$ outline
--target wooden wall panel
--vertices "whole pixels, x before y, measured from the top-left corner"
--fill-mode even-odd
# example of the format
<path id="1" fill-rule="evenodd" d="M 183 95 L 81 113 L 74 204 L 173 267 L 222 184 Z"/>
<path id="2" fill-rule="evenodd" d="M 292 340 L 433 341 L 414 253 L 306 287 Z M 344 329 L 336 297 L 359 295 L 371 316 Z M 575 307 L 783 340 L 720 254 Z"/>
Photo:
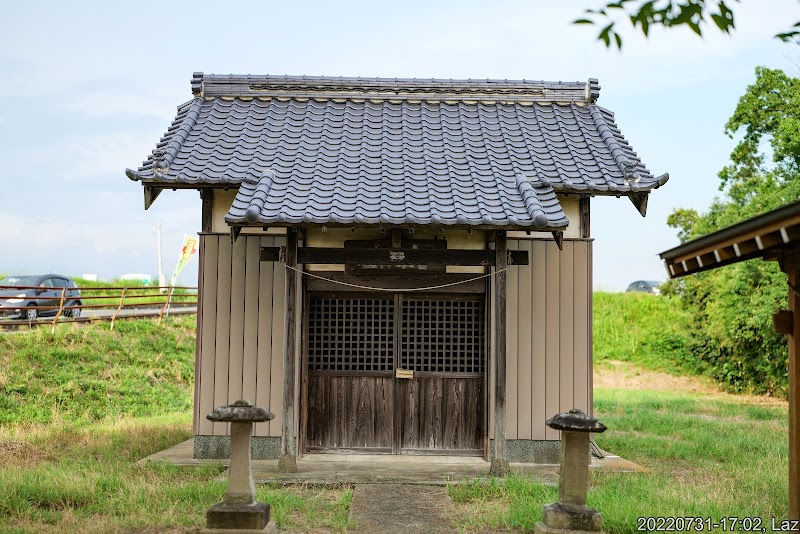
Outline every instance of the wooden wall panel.
<path id="1" fill-rule="evenodd" d="M 260 239 L 251 239 L 246 239 L 244 282 L 243 358 L 242 375 L 242 398 L 251 402 L 256 402 L 257 394 L 258 340 L 260 261 Z"/>
<path id="2" fill-rule="evenodd" d="M 194 377 L 200 376 L 202 362 L 201 355 L 202 323 L 202 316 L 203 306 L 202 295 L 198 292 L 197 304 L 196 323 L 195 357 L 194 370 Z M 195 380 L 193 391 L 193 434 L 198 434 L 199 426 L 200 385 L 198 380 Z M 203 276 L 203 265 L 204 257 L 202 240 L 198 240 L 198 276 L 197 287 L 202 286 Z"/>
<path id="3" fill-rule="evenodd" d="M 591 328 L 590 303 L 592 298 L 589 263 L 590 259 L 589 250 L 591 243 L 587 243 L 587 246 L 576 246 L 574 252 L 574 287 L 573 320 L 575 327 L 573 331 L 574 361 L 574 386 L 573 401 L 574 407 L 587 411 L 589 407 L 590 371 L 590 347 L 589 343 Z"/>
<path id="4" fill-rule="evenodd" d="M 517 370 L 516 377 L 518 402 L 508 402 L 508 410 L 513 405 L 518 405 L 518 436 L 522 439 L 531 439 L 532 425 L 532 364 L 533 320 L 532 311 L 533 307 L 532 290 L 532 264 L 517 267 L 519 280 L 518 289 L 519 295 L 517 313 L 518 317 Z M 528 251 L 530 259 L 532 252 L 532 241 L 519 241 L 519 250 Z M 508 357 L 510 362 L 513 355 L 509 353 Z M 514 320 L 510 315 L 509 322 Z"/>
<path id="5" fill-rule="evenodd" d="M 275 418 L 269 422 L 269 436 L 278 437 L 282 436 L 282 410 L 284 355 L 284 334 L 285 300 L 286 270 L 283 262 L 275 262 L 273 267 L 272 290 L 272 303 L 273 311 L 272 315 L 271 346 L 270 396 L 269 409 L 275 414 Z M 286 246 L 286 237 L 276 237 L 273 246 Z"/>
<path id="6" fill-rule="evenodd" d="M 574 354 L 574 331 L 580 329 L 585 329 L 585 325 L 575 320 L 574 313 L 574 242 L 563 242 L 563 249 L 559 255 L 560 265 L 559 282 L 560 288 L 559 295 L 560 305 L 559 354 L 559 375 L 560 379 L 559 402 L 559 413 L 573 408 Z"/>
<path id="7" fill-rule="evenodd" d="M 253 235 L 240 235 L 232 248 L 229 234 L 202 234 L 200 246 L 203 256 L 202 275 L 201 326 L 200 331 L 196 382 L 197 398 L 195 409 L 195 433 L 201 435 L 224 435 L 228 433 L 228 425 L 206 421 L 205 416 L 217 406 L 231 403 L 243 398 L 271 410 L 277 417 L 272 422 L 255 424 L 254 436 L 280 436 L 280 421 L 282 386 L 283 330 L 284 306 L 283 299 L 285 274 L 281 263 L 260 262 L 260 250 L 261 246 L 281 246 L 286 240 L 281 237 Z"/>
<path id="8" fill-rule="evenodd" d="M 547 274 L 546 269 L 546 255 L 548 245 L 546 241 L 532 241 L 531 267 L 532 273 L 531 301 L 532 305 L 531 320 L 532 352 L 531 387 L 531 398 L 532 426 L 530 439 L 544 440 L 547 428 L 545 422 L 548 418 L 545 405 L 546 397 L 546 323 L 545 319 L 547 314 L 546 301 Z"/>
<path id="9" fill-rule="evenodd" d="M 484 444 L 483 407 L 480 401 L 483 397 L 483 378 L 433 377 L 415 377 L 415 380 L 400 380 L 395 383 L 399 389 L 400 407 L 401 451 L 437 450 L 440 452 L 461 453 L 466 451 L 481 452 Z"/>
<path id="10" fill-rule="evenodd" d="M 242 394 L 243 390 L 244 342 L 245 334 L 244 321 L 245 317 L 246 261 L 247 239 L 237 239 L 232 248 L 231 272 L 230 311 L 228 394 L 228 399 L 235 401 L 243 398 Z M 248 399 L 251 403 L 254 399 Z"/>
<path id="11" fill-rule="evenodd" d="M 219 240 L 216 307 L 217 311 L 216 324 L 216 343 L 214 373 L 214 407 L 222 406 L 229 403 L 228 391 L 229 358 L 230 336 L 230 309 L 232 253 L 230 239 L 225 240 L 223 235 Z M 213 423 L 214 435 L 226 435 L 228 430 L 228 423 Z"/>
<path id="12" fill-rule="evenodd" d="M 274 413 L 279 410 L 277 406 L 271 406 L 271 379 L 273 332 L 273 278 L 276 264 L 272 262 L 260 262 L 258 294 L 258 323 L 256 385 L 256 404 L 269 409 Z M 270 422 L 264 422 L 255 424 L 254 435 L 259 436 L 269 436 Z M 274 238 L 262 236 L 258 245 L 265 247 L 274 245 Z"/>
<path id="13" fill-rule="evenodd" d="M 591 242 L 584 240 L 565 240 L 563 250 L 559 251 L 552 240 L 522 239 L 509 241 L 509 249 L 529 251 L 530 265 L 513 267 L 508 271 L 509 291 L 508 360 L 507 439 L 555 440 L 560 433 L 546 427 L 545 421 L 553 415 L 576 407 L 587 411 L 591 406 Z"/>
<path id="14" fill-rule="evenodd" d="M 559 413 L 560 405 L 560 354 L 559 350 L 561 306 L 560 293 L 560 250 L 553 246 L 546 248 L 545 261 L 546 279 L 545 298 L 546 306 L 545 329 L 545 410 L 547 417 Z M 546 427 L 545 434 L 546 439 L 558 439 L 558 431 Z"/>
<path id="15" fill-rule="evenodd" d="M 511 268 L 506 272 L 507 296 L 506 302 L 507 310 L 507 333 L 506 370 L 518 369 L 519 335 L 513 335 L 514 330 L 509 326 L 523 320 L 519 315 L 519 303 L 528 299 L 521 298 L 519 283 L 521 269 Z M 518 412 L 519 402 L 506 402 L 506 439 L 517 439 L 517 427 L 520 416 Z M 506 399 L 514 399 L 518 397 L 518 378 L 515 373 L 508 372 L 506 384 Z M 508 241 L 508 250 L 518 250 L 520 241 L 512 242 Z"/>
<path id="16" fill-rule="evenodd" d="M 392 451 L 392 429 L 390 425 L 393 399 L 392 390 L 394 381 L 392 377 L 340 376 L 329 374 L 312 374 L 309 378 L 308 424 L 306 445 L 310 449 L 368 449 L 388 452 Z"/>
<path id="17" fill-rule="evenodd" d="M 200 288 L 202 292 L 202 318 L 203 322 L 200 339 L 198 373 L 196 379 L 199 394 L 195 409 L 195 426 L 197 434 L 208 435 L 213 434 L 213 423 L 207 420 L 205 416 L 214 410 L 214 380 L 215 356 L 217 276 L 218 238 L 214 236 L 202 235 L 201 240 L 201 250 L 203 262 L 203 278 L 200 284 Z"/>

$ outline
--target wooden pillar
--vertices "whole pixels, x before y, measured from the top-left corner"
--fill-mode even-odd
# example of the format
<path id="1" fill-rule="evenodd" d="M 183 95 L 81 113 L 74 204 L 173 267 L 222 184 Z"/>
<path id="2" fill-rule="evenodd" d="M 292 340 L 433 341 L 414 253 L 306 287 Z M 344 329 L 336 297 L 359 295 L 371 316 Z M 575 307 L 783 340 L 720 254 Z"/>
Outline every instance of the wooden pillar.
<path id="1" fill-rule="evenodd" d="M 798 339 L 800 335 L 800 296 L 796 289 L 800 283 L 800 255 L 795 254 L 786 260 L 783 265 L 788 277 L 788 297 L 789 309 L 792 313 L 792 330 L 788 340 L 788 345 L 789 429 L 789 519 L 800 520 L 800 421 L 799 417 L 800 401 L 800 390 L 798 382 Z"/>
<path id="2" fill-rule="evenodd" d="M 506 330 L 507 326 L 506 291 L 506 269 L 508 265 L 508 258 L 507 239 L 505 231 L 497 231 L 495 237 L 495 252 L 496 256 L 495 271 L 495 292 L 494 296 L 495 308 L 495 410 L 494 418 L 495 426 L 494 450 L 490 471 L 493 476 L 504 476 L 510 471 L 507 453 L 506 434 Z"/>
<path id="3" fill-rule="evenodd" d="M 208 233 L 212 232 L 213 210 L 213 189 L 209 188 L 203 188 L 200 192 L 202 202 L 201 219 L 201 228 L 203 233 Z"/>
<path id="4" fill-rule="evenodd" d="M 295 415 L 295 386 L 297 315 L 297 290 L 298 274 L 294 269 L 286 268 L 286 286 L 285 293 L 286 303 L 284 333 L 284 365 L 283 388 L 282 437 L 282 453 L 279 462 L 279 471 L 292 473 L 297 471 L 297 439 L 295 433 L 296 426 Z M 285 266 L 293 268 L 297 268 L 297 258 L 298 236 L 296 229 L 288 228 L 287 233 Z"/>
<path id="5" fill-rule="evenodd" d="M 200 190 L 201 206 L 201 232 L 198 249 L 198 292 L 196 308 L 196 333 L 194 403 L 193 430 L 194 435 L 199 435 L 200 421 L 204 414 L 200 414 L 200 384 L 202 360 L 201 346 L 203 323 L 204 275 L 205 242 L 206 234 L 212 232 L 213 189 L 204 188 Z"/>
<path id="6" fill-rule="evenodd" d="M 586 196 L 581 196 L 579 200 L 580 216 L 580 229 L 582 238 L 587 239 L 591 237 L 590 226 L 590 197 Z"/>

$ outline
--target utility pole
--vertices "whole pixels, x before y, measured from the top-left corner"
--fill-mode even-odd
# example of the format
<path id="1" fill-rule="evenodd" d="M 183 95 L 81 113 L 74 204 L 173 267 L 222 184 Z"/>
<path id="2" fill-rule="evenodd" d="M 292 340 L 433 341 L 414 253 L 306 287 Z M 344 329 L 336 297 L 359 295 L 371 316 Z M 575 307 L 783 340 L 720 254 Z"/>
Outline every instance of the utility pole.
<path id="1" fill-rule="evenodd" d="M 159 219 L 157 222 L 157 242 L 158 274 L 158 285 L 163 288 L 165 285 L 165 277 L 163 273 L 162 262 L 161 230 L 161 223 Z"/>

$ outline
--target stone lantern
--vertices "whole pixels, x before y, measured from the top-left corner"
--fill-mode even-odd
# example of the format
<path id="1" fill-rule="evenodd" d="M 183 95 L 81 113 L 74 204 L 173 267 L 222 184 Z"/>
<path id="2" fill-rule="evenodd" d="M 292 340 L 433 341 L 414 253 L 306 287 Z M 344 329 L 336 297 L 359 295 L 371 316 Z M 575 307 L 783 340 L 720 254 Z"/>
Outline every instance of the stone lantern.
<path id="1" fill-rule="evenodd" d="M 235 533 L 239 534 L 252 533 L 273 533 L 276 529 L 274 521 L 270 521 L 270 504 L 256 502 L 256 492 L 251 470 L 251 439 L 254 423 L 268 421 L 274 418 L 273 414 L 265 408 L 253 406 L 249 401 L 240 400 L 231 405 L 218 407 L 206 417 L 213 422 L 230 422 L 231 436 L 231 450 L 228 487 L 222 502 L 213 505 L 206 513 L 206 528 L 201 531 L 207 534 Z"/>
<path id="2" fill-rule="evenodd" d="M 566 413 L 561 413 L 548 420 L 546 424 L 551 428 L 561 430 L 561 452 L 559 482 L 559 502 L 543 506 L 542 521 L 536 524 L 535 533 L 602 532 L 602 518 L 600 513 L 586 505 L 590 452 L 590 433 L 602 433 L 608 428 L 594 418 L 577 409 L 573 409 Z"/>

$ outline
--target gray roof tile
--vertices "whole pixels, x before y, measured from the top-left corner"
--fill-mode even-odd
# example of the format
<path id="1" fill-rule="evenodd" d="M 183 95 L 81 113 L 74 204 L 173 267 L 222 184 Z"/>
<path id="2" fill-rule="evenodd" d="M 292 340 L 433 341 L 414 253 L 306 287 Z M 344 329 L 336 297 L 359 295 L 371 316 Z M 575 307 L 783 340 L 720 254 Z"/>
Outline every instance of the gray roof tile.
<path id="1" fill-rule="evenodd" d="M 596 79 L 583 84 L 495 80 L 398 80 L 394 79 L 216 75 L 195 74 L 191 86 L 196 98 L 180 107 L 176 118 L 153 152 L 137 171 L 127 170 L 128 177 L 152 184 L 221 185 L 242 186 L 226 220 L 232 224 L 362 224 L 441 224 L 563 229 L 568 222 L 556 199 L 556 192 L 585 192 L 597 194 L 631 194 L 645 192 L 664 184 L 668 176 L 654 178 L 621 134 L 612 114 L 594 103 L 600 91 Z"/>

